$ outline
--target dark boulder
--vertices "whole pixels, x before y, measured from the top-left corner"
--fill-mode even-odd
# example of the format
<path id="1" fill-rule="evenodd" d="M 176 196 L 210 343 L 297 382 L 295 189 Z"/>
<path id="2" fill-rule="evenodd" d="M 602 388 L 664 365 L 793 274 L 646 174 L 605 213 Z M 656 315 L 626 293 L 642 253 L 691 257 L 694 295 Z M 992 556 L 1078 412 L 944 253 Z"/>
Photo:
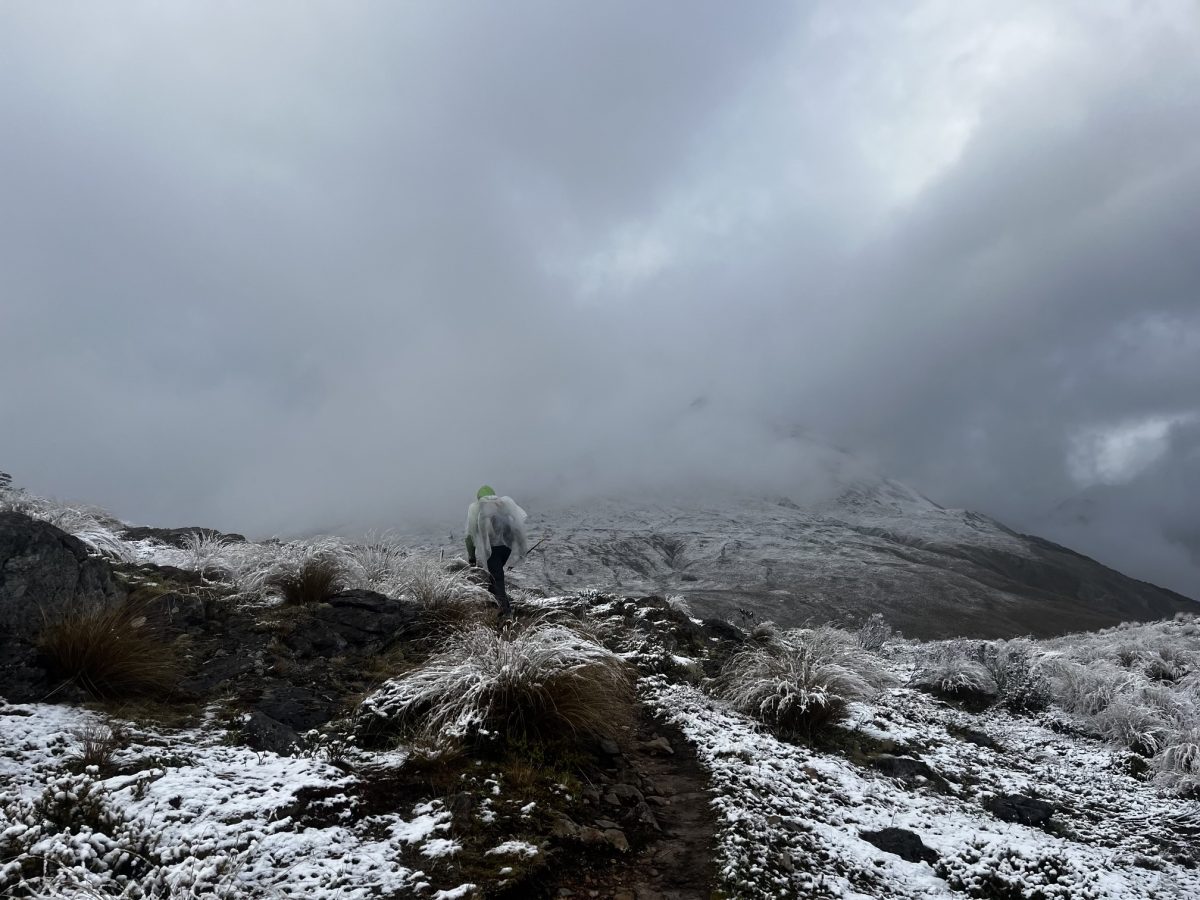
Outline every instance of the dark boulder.
<path id="1" fill-rule="evenodd" d="M 245 745 L 255 750 L 275 753 L 281 755 L 290 755 L 303 743 L 298 733 L 291 727 L 273 718 L 260 710 L 253 710 L 246 715 L 241 728 L 242 739 Z"/>
<path id="2" fill-rule="evenodd" d="M 349 590 L 333 595 L 323 604 L 314 607 L 311 623 L 315 643 L 329 645 L 330 638 L 339 651 L 348 651 L 359 654 L 377 653 L 398 637 L 411 633 L 419 627 L 420 607 L 411 601 L 392 598 L 369 590 Z"/>
<path id="3" fill-rule="evenodd" d="M 932 865 L 938 861 L 939 855 L 936 851 L 924 844 L 919 835 L 909 830 L 895 827 L 889 827 L 876 831 L 861 831 L 859 836 L 882 851 L 896 855 L 910 862 L 925 862 Z"/>
<path id="4" fill-rule="evenodd" d="M 1036 827 L 1043 828 L 1047 826 L 1056 809 L 1054 804 L 1035 798 L 1018 794 L 1001 794 L 984 800 L 983 807 L 1001 820 Z"/>
<path id="5" fill-rule="evenodd" d="M 888 754 L 881 754 L 871 761 L 872 766 L 888 776 L 910 784 L 927 785 L 941 792 L 949 792 L 950 788 L 949 783 L 926 763 L 920 759 Z"/>
<path id="6" fill-rule="evenodd" d="M 116 581 L 107 562 L 91 554 L 83 542 L 52 525 L 16 512 L 0 513 L 0 695 L 17 702 L 39 699 L 49 690 L 45 672 L 39 664 L 35 643 L 44 623 L 83 605 L 109 602 L 123 595 L 123 590 Z"/>

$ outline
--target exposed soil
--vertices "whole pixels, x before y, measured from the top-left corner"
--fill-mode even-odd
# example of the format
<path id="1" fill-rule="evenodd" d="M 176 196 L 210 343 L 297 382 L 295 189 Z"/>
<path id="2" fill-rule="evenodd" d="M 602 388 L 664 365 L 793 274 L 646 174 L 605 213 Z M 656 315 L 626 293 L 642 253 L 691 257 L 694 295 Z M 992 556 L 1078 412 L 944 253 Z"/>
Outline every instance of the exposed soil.
<path id="1" fill-rule="evenodd" d="M 719 895 L 715 889 L 715 818 L 708 776 L 682 734 L 673 726 L 654 719 L 641 709 L 633 739 L 619 763 L 638 774 L 659 830 L 650 827 L 631 835 L 632 848 L 625 854 L 603 859 L 579 869 L 567 871 L 546 896 L 598 898 L 609 900 L 708 900 Z M 666 753 L 659 738 L 665 738 L 673 752 Z"/>

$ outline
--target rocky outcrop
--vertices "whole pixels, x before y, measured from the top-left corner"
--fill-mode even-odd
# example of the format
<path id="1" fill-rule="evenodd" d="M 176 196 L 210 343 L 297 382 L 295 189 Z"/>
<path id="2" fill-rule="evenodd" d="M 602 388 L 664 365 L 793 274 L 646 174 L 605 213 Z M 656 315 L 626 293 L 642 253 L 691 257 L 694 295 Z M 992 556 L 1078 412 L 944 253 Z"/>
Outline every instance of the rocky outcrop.
<path id="1" fill-rule="evenodd" d="M 0 695 L 17 702 L 40 698 L 48 689 L 45 673 L 37 661 L 36 638 L 45 621 L 54 619 L 66 610 L 83 604 L 107 602 L 123 594 L 107 562 L 90 554 L 84 543 L 54 526 L 20 513 L 0 513 Z"/>
<path id="2" fill-rule="evenodd" d="M 215 529 L 199 527 L 165 528 L 142 526 L 128 526 L 123 529 L 122 534 L 123 539 L 129 541 L 149 540 L 183 549 L 192 535 L 199 534 L 206 539 L 220 539 L 231 542 L 243 542 L 247 539 L 242 534 L 221 532 Z"/>
<path id="3" fill-rule="evenodd" d="M 985 800 L 984 808 L 1003 821 L 1013 822 L 1034 827 L 1046 827 L 1057 809 L 1053 804 L 1036 798 L 1018 794 L 1001 794 Z"/>
<path id="4" fill-rule="evenodd" d="M 939 858 L 938 853 L 924 843 L 919 835 L 909 830 L 896 827 L 889 827 L 875 831 L 861 831 L 859 836 L 882 851 L 896 855 L 909 862 L 926 862 L 930 864 L 936 863 Z"/>

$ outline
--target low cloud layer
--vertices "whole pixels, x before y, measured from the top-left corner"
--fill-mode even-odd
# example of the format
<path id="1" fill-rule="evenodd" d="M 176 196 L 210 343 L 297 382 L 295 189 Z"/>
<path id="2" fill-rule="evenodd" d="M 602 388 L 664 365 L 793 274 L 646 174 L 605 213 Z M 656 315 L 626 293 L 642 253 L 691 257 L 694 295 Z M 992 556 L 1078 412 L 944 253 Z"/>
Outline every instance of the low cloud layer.
<path id="1" fill-rule="evenodd" d="M 1066 543 L 1136 575 L 1200 597 L 1200 514 L 1186 502 L 1200 491 L 1200 76 L 1200 16 L 1193 2 L 879 3 L 636 4 L 147 4 L 9 4 L 0 11 L 0 396 L 0 467 L 37 492 L 96 502 L 133 521 L 206 524 L 257 533 L 458 518 L 479 482 L 544 502 L 671 482 L 687 489 L 734 483 L 799 495 L 820 493 L 820 468 L 780 436 L 796 428 L 846 448 L 946 505 L 968 506 Z"/>

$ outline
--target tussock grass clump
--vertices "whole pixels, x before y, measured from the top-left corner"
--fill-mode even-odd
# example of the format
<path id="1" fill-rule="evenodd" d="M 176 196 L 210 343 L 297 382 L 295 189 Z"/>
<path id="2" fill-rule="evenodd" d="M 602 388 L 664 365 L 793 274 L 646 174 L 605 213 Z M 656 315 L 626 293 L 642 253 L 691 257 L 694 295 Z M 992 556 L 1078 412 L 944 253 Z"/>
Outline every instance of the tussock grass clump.
<path id="1" fill-rule="evenodd" d="M 347 566 L 343 547 L 327 542 L 311 544 L 289 544 L 276 560 L 263 581 L 264 588 L 277 590 L 288 605 L 306 605 L 320 603 L 350 584 L 350 571 Z"/>
<path id="2" fill-rule="evenodd" d="M 56 676 L 77 683 L 100 700 L 169 695 L 179 679 L 179 670 L 175 650 L 150 620 L 146 602 L 124 600 L 72 610 L 45 624 L 38 638 L 38 647 Z"/>
<path id="3" fill-rule="evenodd" d="M 449 635 L 438 652 L 422 665 L 390 681 L 363 703 L 363 714 L 415 732 L 419 737 L 438 744 L 493 735 L 505 740 L 545 740 L 559 738 L 615 738 L 633 712 L 633 676 L 621 658 L 577 631 L 559 623 L 537 619 L 496 629 L 479 625 Z"/>
<path id="4" fill-rule="evenodd" d="M 102 723 L 91 723 L 72 732 L 72 736 L 79 742 L 77 752 L 71 761 L 78 772 L 93 767 L 100 771 L 110 771 L 116 752 L 128 744 L 128 739 L 126 735 Z"/>
<path id="5" fill-rule="evenodd" d="M 402 581 L 402 572 L 407 553 L 390 532 L 380 534 L 374 533 L 367 535 L 365 543 L 353 545 L 349 550 L 359 571 L 360 577 L 365 587 L 387 594 L 392 593 Z"/>
<path id="6" fill-rule="evenodd" d="M 1168 739 L 1169 743 L 1151 760 L 1151 767 L 1155 774 L 1154 779 L 1156 783 L 1174 790 L 1179 793 L 1194 796 L 1200 796 L 1200 726 L 1194 726 L 1175 733 Z"/>
<path id="7" fill-rule="evenodd" d="M 734 655 L 724 666 L 714 685 L 715 693 L 741 712 L 763 721 L 783 737 L 810 739 L 817 731 L 843 718 L 849 701 L 870 699 L 889 683 L 890 679 L 877 658 L 860 647 L 851 635 L 829 626 L 816 629 L 759 635 L 752 639 L 752 646 Z"/>
<path id="8" fill-rule="evenodd" d="M 1000 689 L 995 678 L 983 661 L 981 649 L 967 641 L 953 640 L 933 645 L 927 652 L 911 681 L 917 687 L 944 698 L 971 706 L 986 707 L 999 699 Z"/>
<path id="9" fill-rule="evenodd" d="M 199 531 L 194 531 L 182 539 L 186 565 L 200 574 L 202 580 L 213 578 L 224 581 L 232 578 L 233 572 L 229 557 L 232 544 L 228 539 L 216 534 Z"/>
<path id="10" fill-rule="evenodd" d="M 869 652 L 877 652 L 887 643 L 897 638 L 896 632 L 886 620 L 881 613 L 874 613 L 856 630 L 855 635 L 861 647 Z"/>
<path id="11" fill-rule="evenodd" d="M 405 560 L 401 593 L 423 609 L 425 622 L 436 635 L 481 624 L 490 619 L 494 604 L 492 597 L 480 580 L 479 570 L 465 569 L 449 572 L 437 559 L 415 556 Z"/>

